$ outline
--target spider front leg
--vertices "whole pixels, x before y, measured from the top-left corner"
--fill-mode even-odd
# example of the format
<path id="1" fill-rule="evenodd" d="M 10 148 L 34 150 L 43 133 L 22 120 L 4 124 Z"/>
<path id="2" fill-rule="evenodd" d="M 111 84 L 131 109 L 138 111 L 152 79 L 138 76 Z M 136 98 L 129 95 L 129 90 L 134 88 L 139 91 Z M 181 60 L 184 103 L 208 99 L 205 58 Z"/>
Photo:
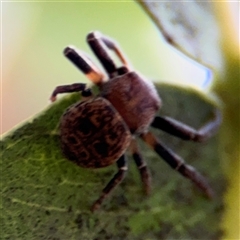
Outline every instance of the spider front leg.
<path id="1" fill-rule="evenodd" d="M 209 122 L 198 130 L 195 129 L 187 125 L 172 118 L 168 117 L 163 117 L 157 116 L 152 123 L 151 126 L 162 130 L 168 133 L 178 137 L 184 140 L 190 140 L 198 142 L 201 142 L 206 140 L 212 136 L 217 130 L 219 127 L 221 123 L 221 114 L 220 112 L 216 110 L 214 114 L 216 114 L 215 115 L 213 120 Z"/>
<path id="2" fill-rule="evenodd" d="M 64 51 L 65 56 L 79 69 L 85 74 L 87 78 L 88 78 L 94 83 L 97 85 L 101 85 L 103 81 L 104 76 L 101 72 L 92 62 L 87 56 L 86 54 L 79 50 L 73 47 L 66 47 Z M 85 97 L 89 97 L 92 95 L 91 90 L 86 88 L 86 84 L 82 83 L 77 83 L 69 85 L 64 85 L 56 87 L 51 96 L 50 99 L 53 103 L 56 99 L 57 94 L 63 93 L 78 92 L 82 92 L 82 96 Z"/>
<path id="3" fill-rule="evenodd" d="M 138 147 L 137 143 L 135 139 L 133 139 L 130 145 L 130 149 L 132 153 L 133 158 L 137 166 L 140 173 L 142 182 L 143 184 L 144 191 L 148 196 L 151 191 L 151 176 L 146 163 L 141 154 Z"/>
<path id="4" fill-rule="evenodd" d="M 56 96 L 59 94 L 64 93 L 81 92 L 82 98 L 82 100 L 87 100 L 87 99 L 92 97 L 93 94 L 92 93 L 91 89 L 87 88 L 86 89 L 86 84 L 80 83 L 74 83 L 76 84 L 67 85 L 57 86 L 53 92 L 50 98 L 50 99 L 52 102 L 56 101 Z"/>
<path id="5" fill-rule="evenodd" d="M 208 198 L 212 198 L 214 194 L 206 179 L 198 172 L 191 166 L 186 164 L 182 158 L 176 154 L 171 150 L 164 146 L 152 133 L 148 132 L 149 133 L 142 134 L 141 137 L 151 148 L 169 164 L 172 168 L 176 170 L 185 177 L 190 179 L 197 187 L 203 191 Z"/>
<path id="6" fill-rule="evenodd" d="M 59 94 L 63 93 L 80 92 L 90 91 L 88 90 L 90 89 L 86 89 L 86 84 L 80 83 L 74 83 L 76 84 L 67 85 L 57 86 L 53 92 L 50 98 L 50 99 L 53 103 L 56 99 L 56 96 Z"/>
<path id="7" fill-rule="evenodd" d="M 103 35 L 99 32 L 95 31 L 88 34 L 87 38 L 87 42 L 88 42 L 91 48 L 102 64 L 110 77 L 110 78 L 114 76 L 118 71 L 119 70 L 116 66 L 114 62 L 108 52 L 106 48 L 107 47 L 115 52 L 118 57 L 123 64 L 126 70 L 127 71 L 128 71 L 130 67 L 128 66 L 130 65 L 120 49 L 117 45 L 117 43 L 115 42 L 110 38 Z"/>
<path id="8" fill-rule="evenodd" d="M 118 185 L 121 183 L 125 176 L 125 174 L 128 168 L 127 167 L 125 155 L 122 155 L 117 162 L 118 170 L 118 171 L 114 176 L 103 190 L 101 195 L 98 200 L 95 201 L 91 208 L 91 211 L 95 211 L 95 210 L 99 209 L 102 203 L 108 196 L 116 187 Z"/>
<path id="9" fill-rule="evenodd" d="M 64 48 L 64 55 L 80 70 L 86 75 L 86 77 L 90 79 L 93 83 L 97 85 L 101 85 L 103 81 L 104 77 L 104 75 L 93 63 L 87 55 L 83 52 L 79 50 L 74 47 L 69 47 L 71 46 Z"/>

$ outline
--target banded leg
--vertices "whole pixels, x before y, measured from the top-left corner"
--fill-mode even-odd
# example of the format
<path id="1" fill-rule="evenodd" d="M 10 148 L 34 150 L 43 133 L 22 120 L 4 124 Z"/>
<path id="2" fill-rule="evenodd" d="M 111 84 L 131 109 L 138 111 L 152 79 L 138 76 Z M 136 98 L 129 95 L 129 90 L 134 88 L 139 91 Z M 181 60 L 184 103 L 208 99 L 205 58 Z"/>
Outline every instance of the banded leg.
<path id="1" fill-rule="evenodd" d="M 145 192 L 148 196 L 151 190 L 151 176 L 145 161 L 142 156 L 139 150 L 136 140 L 132 140 L 130 147 L 130 149 L 132 152 L 133 158 L 139 170 L 141 177 L 141 178 L 143 185 L 144 192 Z"/>
<path id="2" fill-rule="evenodd" d="M 101 33 L 97 32 L 92 32 L 88 34 L 87 39 L 88 42 L 91 48 L 98 58 L 102 64 L 109 75 L 111 77 L 116 73 L 118 73 L 118 70 L 116 66 L 108 52 L 106 48 L 107 47 L 115 52 L 118 57 L 123 64 L 127 72 L 129 69 L 129 64 L 127 60 L 120 49 L 114 41 L 108 37 L 102 35 Z"/>
<path id="3" fill-rule="evenodd" d="M 114 189 L 118 185 L 121 183 L 124 177 L 127 170 L 127 166 L 126 162 L 125 155 L 122 155 L 117 162 L 118 170 L 118 171 L 114 176 L 103 190 L 101 195 L 98 200 L 97 199 L 93 205 L 92 204 L 91 210 L 94 211 L 100 208 L 100 207 L 102 203 Z"/>
<path id="4" fill-rule="evenodd" d="M 176 154 L 171 150 L 164 146 L 152 133 L 148 132 L 149 133 L 143 134 L 142 133 L 141 137 L 152 149 L 156 151 L 158 155 L 162 157 L 172 168 L 176 170 L 185 177 L 190 179 L 199 189 L 201 189 L 208 198 L 212 198 L 214 194 L 211 188 L 205 178 L 199 173 L 191 166 L 186 164 L 182 158 Z"/>
<path id="5" fill-rule="evenodd" d="M 216 132 L 219 127 L 221 123 L 221 115 L 219 111 L 215 111 L 215 118 L 211 121 L 209 122 L 198 130 L 195 129 L 187 125 L 172 118 L 168 117 L 163 117 L 157 116 L 152 123 L 151 126 L 160 129 L 164 131 L 180 138 L 184 140 L 190 140 L 198 142 L 201 142 L 206 140 L 212 136 Z"/>
<path id="6" fill-rule="evenodd" d="M 64 48 L 64 55 L 80 70 L 86 75 L 86 77 L 90 79 L 94 84 L 99 85 L 103 82 L 104 76 L 104 75 L 92 62 L 87 56 L 86 54 L 79 50 L 73 47 L 69 47 L 71 46 Z"/>

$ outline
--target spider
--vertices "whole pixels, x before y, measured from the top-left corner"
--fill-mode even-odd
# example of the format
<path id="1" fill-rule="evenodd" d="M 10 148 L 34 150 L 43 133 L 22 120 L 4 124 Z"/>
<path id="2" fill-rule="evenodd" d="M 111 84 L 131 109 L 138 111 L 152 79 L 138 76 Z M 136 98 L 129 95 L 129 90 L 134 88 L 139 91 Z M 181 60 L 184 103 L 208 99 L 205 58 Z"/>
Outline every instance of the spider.
<path id="1" fill-rule="evenodd" d="M 185 177 L 190 179 L 207 197 L 212 198 L 213 191 L 204 177 L 191 166 L 186 164 L 183 159 L 168 148 L 149 131 L 149 126 L 157 128 L 184 140 L 190 140 L 200 142 L 207 139 L 215 132 L 221 122 L 220 115 L 216 113 L 215 119 L 209 122 L 201 128 L 197 130 L 169 117 L 154 116 L 161 106 L 161 100 L 153 83 L 141 75 L 137 72 L 132 70 L 129 63 L 116 43 L 110 38 L 96 31 L 87 34 L 87 41 L 93 51 L 107 72 L 108 78 L 96 67 L 87 55 L 87 54 L 71 46 L 65 48 L 64 52 L 65 56 L 91 80 L 99 88 L 100 92 L 98 95 L 94 96 L 90 88 L 83 83 L 77 83 L 70 85 L 65 85 L 56 87 L 51 96 L 51 101 L 55 101 L 57 94 L 75 92 L 81 92 L 82 97 L 82 101 L 75 103 L 66 110 L 60 121 L 60 135 L 61 147 L 66 158 L 74 162 L 81 167 L 92 168 L 100 168 L 116 163 L 118 168 L 118 172 L 113 177 L 103 190 L 100 196 L 94 203 L 91 208 L 92 211 L 99 209 L 102 203 L 117 185 L 121 183 L 128 168 L 125 153 L 127 149 L 129 149 L 139 170 L 145 193 L 149 194 L 151 189 L 150 178 L 150 174 L 145 161 L 140 152 L 135 138 L 139 137 L 145 142 L 164 160 L 174 169 Z M 109 54 L 109 49 L 112 50 L 119 58 L 123 66 L 117 67 Z"/>

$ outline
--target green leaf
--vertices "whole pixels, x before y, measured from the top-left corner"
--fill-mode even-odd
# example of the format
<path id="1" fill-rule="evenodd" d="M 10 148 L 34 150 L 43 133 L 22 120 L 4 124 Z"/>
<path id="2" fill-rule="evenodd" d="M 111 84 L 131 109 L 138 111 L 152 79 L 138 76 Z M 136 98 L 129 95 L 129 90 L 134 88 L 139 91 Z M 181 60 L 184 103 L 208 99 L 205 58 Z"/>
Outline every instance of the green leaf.
<path id="1" fill-rule="evenodd" d="M 240 126 L 240 116 L 239 112 L 240 106 L 240 78 L 239 37 L 239 24 L 237 20 L 239 15 L 239 3 L 231 1 L 207 1 L 203 2 L 197 1 L 162 2 L 162 1 L 157 2 L 140 0 L 141 4 L 156 24 L 168 43 L 199 62 L 210 67 L 214 73 L 213 77 L 214 83 L 211 87 L 210 91 L 217 95 L 222 103 L 222 108 L 224 117 L 221 130 L 221 143 L 219 147 L 222 162 L 228 181 L 228 187 L 225 198 L 225 212 L 222 223 L 226 239 L 240 239 L 239 227 L 240 217 L 239 213 L 240 209 L 239 200 L 240 178 L 239 170 L 240 158 L 240 136 L 239 132 Z"/>
<path id="2" fill-rule="evenodd" d="M 180 2 L 172 1 L 148 1 L 140 0 L 139 2 L 144 8 L 156 24 L 160 30 L 167 42 L 198 62 L 211 68 L 217 68 L 219 71 L 223 66 L 223 56 L 221 51 L 221 47 L 219 23 L 217 20 L 214 7 L 214 3 L 210 1 L 201 2 L 197 1 L 178 1 Z"/>
<path id="3" fill-rule="evenodd" d="M 1 145 L 1 194 L 2 198 L 1 207 L 1 239 L 102 239 L 201 239 L 218 239 L 221 233 L 219 223 L 221 218 L 223 202 L 224 180 L 218 157 L 218 145 L 217 136 L 204 143 L 196 143 L 183 141 L 157 130 L 151 129 L 167 145 L 207 177 L 217 196 L 213 201 L 206 200 L 196 188 L 187 180 L 171 169 L 153 152 L 140 141 L 142 152 L 148 163 L 152 176 L 153 191 L 150 197 L 145 197 L 142 192 L 141 183 L 138 171 L 132 162 L 129 155 L 129 171 L 125 180 L 113 193 L 98 212 L 93 214 L 89 210 L 91 205 L 99 196 L 102 189 L 116 171 L 116 166 L 95 170 L 80 168 L 63 157 L 59 147 L 58 128 L 59 118 L 67 107 L 80 99 L 76 93 L 63 98 L 52 105 L 38 116 L 26 122 L 2 138 Z M 197 128 L 210 118 L 215 107 L 211 102 L 195 91 L 161 84 L 158 89 L 164 105 L 159 114 L 171 116 Z"/>

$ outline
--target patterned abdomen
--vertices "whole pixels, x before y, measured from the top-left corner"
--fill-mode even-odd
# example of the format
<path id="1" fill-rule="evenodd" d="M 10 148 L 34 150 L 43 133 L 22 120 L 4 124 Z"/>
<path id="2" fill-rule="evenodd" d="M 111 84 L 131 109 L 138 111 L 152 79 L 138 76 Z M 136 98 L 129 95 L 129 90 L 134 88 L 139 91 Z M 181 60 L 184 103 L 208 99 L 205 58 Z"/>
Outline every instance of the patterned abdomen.
<path id="1" fill-rule="evenodd" d="M 120 156 L 124 153 L 131 140 L 131 135 L 129 130 L 122 118 L 108 100 L 99 97 L 91 100 L 76 103 L 69 108 L 67 110 L 62 117 L 60 125 L 61 142 L 63 151 L 67 158 L 73 161 L 82 167 L 93 168 L 105 167 L 117 161 Z"/>

